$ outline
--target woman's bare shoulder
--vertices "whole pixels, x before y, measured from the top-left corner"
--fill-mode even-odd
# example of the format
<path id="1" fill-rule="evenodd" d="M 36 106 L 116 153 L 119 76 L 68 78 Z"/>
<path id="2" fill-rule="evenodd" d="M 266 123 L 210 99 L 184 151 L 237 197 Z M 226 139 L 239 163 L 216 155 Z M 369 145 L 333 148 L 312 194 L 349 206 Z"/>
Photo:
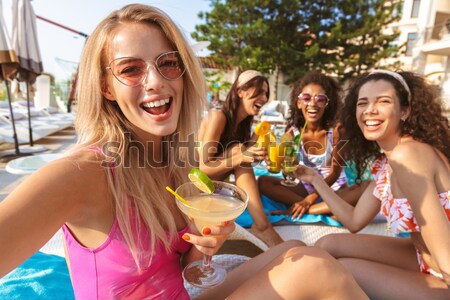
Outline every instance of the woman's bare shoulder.
<path id="1" fill-rule="evenodd" d="M 51 162 L 41 168 L 27 179 L 27 184 L 35 186 L 44 186 L 48 187 L 48 192 L 61 193 L 66 195 L 70 193 L 77 194 L 86 190 L 92 190 L 92 186 L 101 184 L 101 178 L 106 178 L 107 172 L 109 165 L 104 155 L 90 151 L 80 151 Z"/>
<path id="2" fill-rule="evenodd" d="M 407 167 L 407 169 L 417 169 L 417 171 L 423 172 L 426 170 L 432 170 L 435 165 L 441 161 L 441 159 L 436 149 L 432 146 L 428 144 L 411 139 L 403 142 L 396 146 L 392 151 L 389 158 L 389 163 L 393 168 L 400 167 Z"/>
<path id="3" fill-rule="evenodd" d="M 202 131 L 209 137 L 219 135 L 220 136 L 224 129 L 226 124 L 226 118 L 225 113 L 221 110 L 211 110 L 208 115 L 203 121 L 201 126 L 203 129 Z"/>
<path id="4" fill-rule="evenodd" d="M 45 166 L 47 168 L 52 169 L 52 171 L 57 171 L 60 169 L 65 169 L 66 171 L 81 172 L 83 173 L 88 172 L 103 170 L 109 165 L 108 161 L 108 157 L 101 153 L 93 151 L 78 151 L 64 156 L 52 162 Z"/>
<path id="5" fill-rule="evenodd" d="M 434 156 L 436 155 L 434 149 L 431 145 L 411 139 L 407 139 L 409 140 L 403 141 L 394 147 L 392 151 L 390 160 L 394 159 L 399 161 L 410 158 L 419 157 L 423 155 Z"/>
<path id="6" fill-rule="evenodd" d="M 211 110 L 208 115 L 208 118 L 213 121 L 225 121 L 226 119 L 225 113 L 221 110 Z"/>

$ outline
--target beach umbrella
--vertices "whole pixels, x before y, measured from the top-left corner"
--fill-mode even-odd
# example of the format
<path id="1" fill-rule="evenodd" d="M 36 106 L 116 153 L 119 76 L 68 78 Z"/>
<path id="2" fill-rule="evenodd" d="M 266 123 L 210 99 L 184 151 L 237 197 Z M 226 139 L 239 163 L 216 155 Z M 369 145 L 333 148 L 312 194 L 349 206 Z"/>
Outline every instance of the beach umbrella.
<path id="1" fill-rule="evenodd" d="M 36 81 L 36 77 L 43 72 L 42 60 L 41 57 L 38 43 L 36 21 L 36 16 L 32 7 L 30 0 L 14 0 L 12 10 L 12 45 L 19 59 L 19 66 L 16 79 L 19 81 L 26 83 L 28 117 L 30 140 L 30 146 L 33 146 L 30 106 L 30 86 Z"/>
<path id="2" fill-rule="evenodd" d="M 6 87 L 9 106 L 10 114 L 10 119 L 13 131 L 13 136 L 16 155 L 20 155 L 19 145 L 17 135 L 15 124 L 14 115 L 12 105 L 11 93 L 9 84 L 9 80 L 13 79 L 16 75 L 18 67 L 18 59 L 16 54 L 12 47 L 8 32 L 6 26 L 4 18 L 3 13 L 2 1 L 0 0 L 0 66 L 0 81 L 4 82 Z"/>

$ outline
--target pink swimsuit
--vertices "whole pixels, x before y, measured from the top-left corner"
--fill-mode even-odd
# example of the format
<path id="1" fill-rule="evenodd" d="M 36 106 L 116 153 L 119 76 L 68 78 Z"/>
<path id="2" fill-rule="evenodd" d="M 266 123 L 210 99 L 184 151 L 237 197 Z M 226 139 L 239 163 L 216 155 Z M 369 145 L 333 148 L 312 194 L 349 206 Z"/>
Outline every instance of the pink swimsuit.
<path id="1" fill-rule="evenodd" d="M 410 205 L 407 199 L 398 199 L 394 198 L 391 191 L 391 187 L 388 169 L 388 162 L 386 157 L 380 157 L 373 163 L 372 172 L 376 185 L 373 195 L 381 201 L 381 214 L 387 218 L 387 224 L 388 230 L 391 230 L 397 234 L 404 232 L 419 232 L 420 230 Z M 437 195 L 441 204 L 447 216 L 448 220 L 450 220 L 450 190 Z M 424 273 L 431 274 L 442 278 L 442 274 L 437 273 L 428 266 L 422 258 L 420 252 L 416 248 L 420 270 Z"/>
<path id="2" fill-rule="evenodd" d="M 180 230 L 171 246 L 171 250 L 167 253 L 162 244 L 156 245 L 155 251 L 151 254 L 148 243 L 150 234 L 147 228 L 142 226 L 143 230 L 138 234 L 138 241 L 144 241 L 143 249 L 140 253 L 143 265 L 150 260 L 150 256 L 153 255 L 150 265 L 139 270 L 132 256 L 129 248 L 120 229 L 116 218 L 107 238 L 100 246 L 94 249 L 85 247 L 78 242 L 66 225 L 62 227 L 68 254 L 68 260 L 70 264 L 71 279 L 76 299 L 88 300 L 93 299 L 189 299 L 189 295 L 184 288 L 180 261 L 181 255 L 190 249 L 191 245 L 180 237 L 189 229 Z"/>
<path id="3" fill-rule="evenodd" d="M 182 254 L 189 250 L 191 245 L 180 238 L 188 230 L 186 228 L 178 232 L 178 239 L 173 243 L 171 253 L 166 253 L 162 245 L 157 246 L 150 266 L 139 271 L 124 238 L 116 219 L 110 233 L 105 241 L 98 247 L 94 249 L 85 247 L 79 244 L 66 225 L 62 227 L 67 249 L 75 298 L 84 300 L 95 299 L 190 299 L 184 287 L 181 272 L 180 258 Z M 143 241 L 148 241 L 149 233 L 145 232 L 139 237 Z M 150 253 L 149 249 L 143 253 Z"/>

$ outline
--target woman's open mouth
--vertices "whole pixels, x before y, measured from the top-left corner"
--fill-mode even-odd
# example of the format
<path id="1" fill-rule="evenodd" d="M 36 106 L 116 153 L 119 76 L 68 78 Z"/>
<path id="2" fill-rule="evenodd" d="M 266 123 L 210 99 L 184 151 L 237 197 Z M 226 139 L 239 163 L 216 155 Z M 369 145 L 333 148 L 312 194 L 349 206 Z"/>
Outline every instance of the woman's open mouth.
<path id="1" fill-rule="evenodd" d="M 173 100 L 172 96 L 170 98 L 153 101 L 144 103 L 140 106 L 148 113 L 154 115 L 160 115 L 165 113 L 169 110 Z"/>

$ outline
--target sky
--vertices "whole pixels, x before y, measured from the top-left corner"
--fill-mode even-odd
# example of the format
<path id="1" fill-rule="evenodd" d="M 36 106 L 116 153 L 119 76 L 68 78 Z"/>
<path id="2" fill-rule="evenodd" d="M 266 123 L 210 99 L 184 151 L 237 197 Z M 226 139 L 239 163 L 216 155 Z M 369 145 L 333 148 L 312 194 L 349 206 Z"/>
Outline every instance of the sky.
<path id="1" fill-rule="evenodd" d="M 125 5 L 133 3 L 141 3 L 155 6 L 166 12 L 179 26 L 192 45 L 196 42 L 190 37 L 190 33 L 195 31 L 195 25 L 203 23 L 197 16 L 200 11 L 210 11 L 209 0 L 154 0 L 144 1 L 112 0 L 32 0 L 31 3 L 36 15 L 40 16 L 75 30 L 89 35 L 98 23 L 112 11 L 120 8 Z M 40 51 L 43 63 L 44 72 L 50 73 L 56 76 L 56 79 L 69 78 L 69 71 L 74 64 L 70 62 L 78 63 L 82 48 L 85 42 L 85 38 L 76 34 L 38 19 L 36 21 Z M 10 29 L 12 24 L 11 11 L 13 0 L 0 0 L 2 2 L 3 12 L 6 24 Z M 60 61 L 67 61 L 70 63 L 65 63 Z M 61 62 L 59 64 L 55 58 Z"/>

